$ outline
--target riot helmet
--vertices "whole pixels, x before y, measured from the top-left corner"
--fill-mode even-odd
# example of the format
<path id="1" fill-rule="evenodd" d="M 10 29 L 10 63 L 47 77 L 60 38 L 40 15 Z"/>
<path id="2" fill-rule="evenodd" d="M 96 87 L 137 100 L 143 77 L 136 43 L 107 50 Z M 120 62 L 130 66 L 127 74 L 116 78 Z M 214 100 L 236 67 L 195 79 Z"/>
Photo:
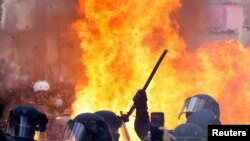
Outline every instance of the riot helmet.
<path id="1" fill-rule="evenodd" d="M 190 123 L 184 123 L 186 124 L 182 124 L 176 127 L 172 134 L 173 134 L 173 135 L 177 141 L 206 141 L 206 132 L 201 128 L 197 125 Z"/>
<path id="2" fill-rule="evenodd" d="M 219 105 L 216 100 L 212 97 L 206 94 L 198 94 L 187 98 L 185 101 L 178 118 L 180 118 L 183 113 L 187 113 L 186 114 L 187 119 L 192 113 L 203 109 L 208 109 L 215 113 L 219 120 L 220 116 L 220 109 Z"/>
<path id="3" fill-rule="evenodd" d="M 119 135 L 120 137 L 118 130 L 119 132 L 119 129 L 122 125 L 122 119 L 114 113 L 115 112 L 104 110 L 100 110 L 102 111 L 98 111 L 94 113 L 96 114 L 103 118 L 108 125 L 110 129 L 112 137 L 114 141 L 118 141 L 119 139 Z"/>
<path id="4" fill-rule="evenodd" d="M 105 121 L 99 116 L 92 113 L 84 113 L 77 115 L 73 120 L 69 120 L 68 122 L 62 138 L 62 141 L 112 141 L 112 139 L 109 128 Z"/>
<path id="5" fill-rule="evenodd" d="M 195 112 L 191 114 L 187 120 L 187 123 L 191 123 L 195 124 L 199 126 L 204 130 L 207 131 L 208 125 L 219 125 L 221 124 L 219 119 L 218 119 L 217 115 L 210 110 L 206 109 L 202 109 L 204 110 L 200 110 Z"/>
<path id="6" fill-rule="evenodd" d="M 38 140 L 40 132 L 45 132 L 46 128 L 46 125 L 48 121 L 47 117 L 44 113 L 40 112 L 35 108 L 29 105 L 20 105 L 10 111 L 8 119 L 7 128 L 7 133 L 9 134 L 17 140 Z"/>

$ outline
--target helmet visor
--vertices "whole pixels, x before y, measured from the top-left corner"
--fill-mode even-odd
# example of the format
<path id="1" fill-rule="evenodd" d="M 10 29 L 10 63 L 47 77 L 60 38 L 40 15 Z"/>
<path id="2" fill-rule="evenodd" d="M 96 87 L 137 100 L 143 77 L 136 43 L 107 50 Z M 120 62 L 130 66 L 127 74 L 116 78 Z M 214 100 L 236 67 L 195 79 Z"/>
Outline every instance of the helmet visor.
<path id="1" fill-rule="evenodd" d="M 90 139 L 90 134 L 89 136 L 86 130 L 86 128 L 83 123 L 76 122 L 70 121 L 67 123 L 67 126 L 64 132 L 63 136 L 62 141 L 89 141 Z"/>
<path id="2" fill-rule="evenodd" d="M 183 113 L 191 113 L 204 109 L 206 103 L 206 99 L 198 97 L 191 97 L 193 98 L 188 98 L 185 102 L 181 111 L 179 115 L 179 119 L 180 117 Z"/>
<path id="3" fill-rule="evenodd" d="M 8 121 L 7 134 L 8 132 L 11 136 L 16 137 L 21 137 L 26 138 L 33 139 L 35 132 L 35 125 L 33 124 L 32 123 L 31 119 L 28 118 L 23 116 L 17 116 L 19 117 L 10 118 Z"/>

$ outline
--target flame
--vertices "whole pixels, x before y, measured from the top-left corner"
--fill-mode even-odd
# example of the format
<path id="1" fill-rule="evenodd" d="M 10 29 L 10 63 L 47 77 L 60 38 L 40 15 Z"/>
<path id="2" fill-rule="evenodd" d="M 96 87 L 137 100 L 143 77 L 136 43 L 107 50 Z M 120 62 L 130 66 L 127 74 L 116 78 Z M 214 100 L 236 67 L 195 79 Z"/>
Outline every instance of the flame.
<path id="1" fill-rule="evenodd" d="M 81 42 L 82 54 L 82 62 L 87 78 L 85 82 L 81 82 L 76 86 L 77 92 L 76 94 L 77 98 L 73 106 L 74 112 L 71 117 L 83 112 L 94 112 L 100 110 L 111 110 L 119 115 L 120 111 L 126 112 L 132 104 L 132 99 L 138 89 L 143 87 L 161 53 L 166 47 L 169 51 L 165 58 L 158 69 L 152 81 L 146 91 L 148 98 L 148 112 L 161 111 L 165 113 L 165 122 L 166 128 L 171 129 L 175 128 L 178 124 L 183 123 L 185 119 L 178 120 L 178 114 L 186 97 L 199 93 L 208 93 L 220 102 L 221 112 L 221 119 L 222 123 L 249 123 L 250 99 L 247 92 L 250 90 L 248 71 L 250 64 L 248 57 L 249 49 L 245 48 L 237 41 L 218 41 L 207 44 L 192 52 L 187 50 L 185 42 L 178 33 L 178 24 L 170 18 L 171 13 L 179 9 L 181 5 L 178 0 L 159 0 L 155 1 L 149 0 L 144 1 L 138 0 L 127 0 L 126 2 L 121 0 L 79 0 L 79 5 L 78 10 L 81 18 L 72 25 L 73 29 L 77 32 Z M 131 116 L 128 125 L 132 141 L 139 140 L 135 133 L 133 128 L 134 120 L 134 116 Z"/>
<path id="2" fill-rule="evenodd" d="M 217 99 L 221 106 L 221 119 L 222 123 L 235 124 L 245 124 L 250 123 L 249 117 L 250 117 L 249 111 L 249 107 L 250 98 L 248 93 L 250 89 L 249 83 L 250 77 L 248 74 L 250 61 L 248 55 L 250 52 L 249 48 L 246 48 L 241 45 L 239 41 L 229 41 L 225 42 L 215 42 L 205 46 L 198 51 L 196 55 L 200 57 L 200 61 L 204 70 L 201 75 L 201 79 L 206 80 L 202 85 L 207 86 L 203 89 L 211 89 L 214 97 Z"/>

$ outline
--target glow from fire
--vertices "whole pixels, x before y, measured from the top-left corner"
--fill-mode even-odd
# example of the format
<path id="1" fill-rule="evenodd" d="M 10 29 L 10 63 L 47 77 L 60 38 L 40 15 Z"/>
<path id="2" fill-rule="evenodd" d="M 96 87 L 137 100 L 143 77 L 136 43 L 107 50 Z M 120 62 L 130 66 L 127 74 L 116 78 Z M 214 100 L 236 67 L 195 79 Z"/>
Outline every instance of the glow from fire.
<path id="1" fill-rule="evenodd" d="M 72 117 L 83 112 L 94 112 L 100 110 L 111 110 L 119 115 L 120 111 L 126 112 L 132 104 L 132 99 L 138 89 L 141 89 L 149 76 L 156 62 L 165 48 L 169 51 L 161 64 L 147 90 L 148 100 L 148 112 L 161 111 L 165 113 L 165 124 L 167 129 L 172 129 L 185 120 L 185 119 L 178 120 L 178 114 L 186 97 L 199 93 L 207 93 L 217 99 L 221 106 L 222 123 L 249 123 L 250 121 L 248 112 L 250 107 L 250 100 L 248 93 L 250 89 L 248 72 L 250 64 L 250 60 L 248 59 L 249 49 L 244 48 L 238 41 L 229 41 L 225 42 L 219 41 L 207 44 L 194 51 L 190 52 L 186 48 L 184 40 L 178 34 L 178 24 L 170 19 L 171 13 L 176 11 L 182 5 L 176 0 L 148 0 L 144 1 L 138 0 L 79 0 L 79 5 L 78 9 L 82 18 L 73 24 L 73 28 L 78 34 L 81 41 L 82 54 L 82 62 L 87 77 L 86 81 L 78 84 L 77 89 L 77 99 L 74 104 Z M 139 140 L 135 133 L 133 128 L 134 120 L 134 116 L 131 116 L 128 125 L 132 141 Z"/>

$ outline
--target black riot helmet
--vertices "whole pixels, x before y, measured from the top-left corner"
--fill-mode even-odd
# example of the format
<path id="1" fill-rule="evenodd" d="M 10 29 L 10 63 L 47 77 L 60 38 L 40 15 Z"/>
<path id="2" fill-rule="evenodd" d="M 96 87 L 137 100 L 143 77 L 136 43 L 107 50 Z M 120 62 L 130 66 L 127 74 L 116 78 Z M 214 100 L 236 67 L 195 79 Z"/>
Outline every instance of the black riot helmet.
<path id="1" fill-rule="evenodd" d="M 207 131 L 208 125 L 220 125 L 221 123 L 216 114 L 210 110 L 206 109 L 202 109 L 204 110 L 200 110 L 195 112 L 191 114 L 187 120 L 187 123 L 191 123 L 195 124 L 199 126 L 204 130 Z"/>
<path id="2" fill-rule="evenodd" d="M 35 108 L 29 105 L 20 105 L 10 111 L 8 119 L 7 133 L 9 134 L 17 140 L 25 140 L 29 141 L 38 140 L 39 137 L 36 135 L 39 135 L 39 132 L 45 132 L 46 128 L 46 125 L 48 121 L 47 117 L 44 113 L 40 112 Z"/>
<path id="3" fill-rule="evenodd" d="M 182 124 L 176 127 L 172 134 L 173 134 L 173 135 L 177 141 L 206 141 L 207 137 L 206 136 L 206 132 L 201 128 L 197 125 L 190 123 L 184 123 L 186 124 Z"/>
<path id="4" fill-rule="evenodd" d="M 187 119 L 192 113 L 203 109 L 208 109 L 215 113 L 219 120 L 220 116 L 220 109 L 219 105 L 216 100 L 212 97 L 206 94 L 198 94 L 187 98 L 184 103 L 183 107 L 179 115 L 179 119 L 183 113 L 187 113 L 186 114 Z"/>
<path id="5" fill-rule="evenodd" d="M 92 113 L 84 113 L 77 115 L 73 120 L 69 120 L 67 124 L 67 126 L 64 132 L 62 139 L 62 141 L 112 141 L 112 137 L 108 126 L 104 120 L 104 119 L 97 115 Z"/>
<path id="6" fill-rule="evenodd" d="M 104 110 L 100 110 L 102 111 L 98 111 L 94 113 L 96 114 L 103 118 L 108 125 L 110 129 L 111 134 L 114 141 L 118 141 L 120 136 L 119 133 L 119 129 L 122 125 L 122 119 L 113 112 L 112 111 Z"/>

